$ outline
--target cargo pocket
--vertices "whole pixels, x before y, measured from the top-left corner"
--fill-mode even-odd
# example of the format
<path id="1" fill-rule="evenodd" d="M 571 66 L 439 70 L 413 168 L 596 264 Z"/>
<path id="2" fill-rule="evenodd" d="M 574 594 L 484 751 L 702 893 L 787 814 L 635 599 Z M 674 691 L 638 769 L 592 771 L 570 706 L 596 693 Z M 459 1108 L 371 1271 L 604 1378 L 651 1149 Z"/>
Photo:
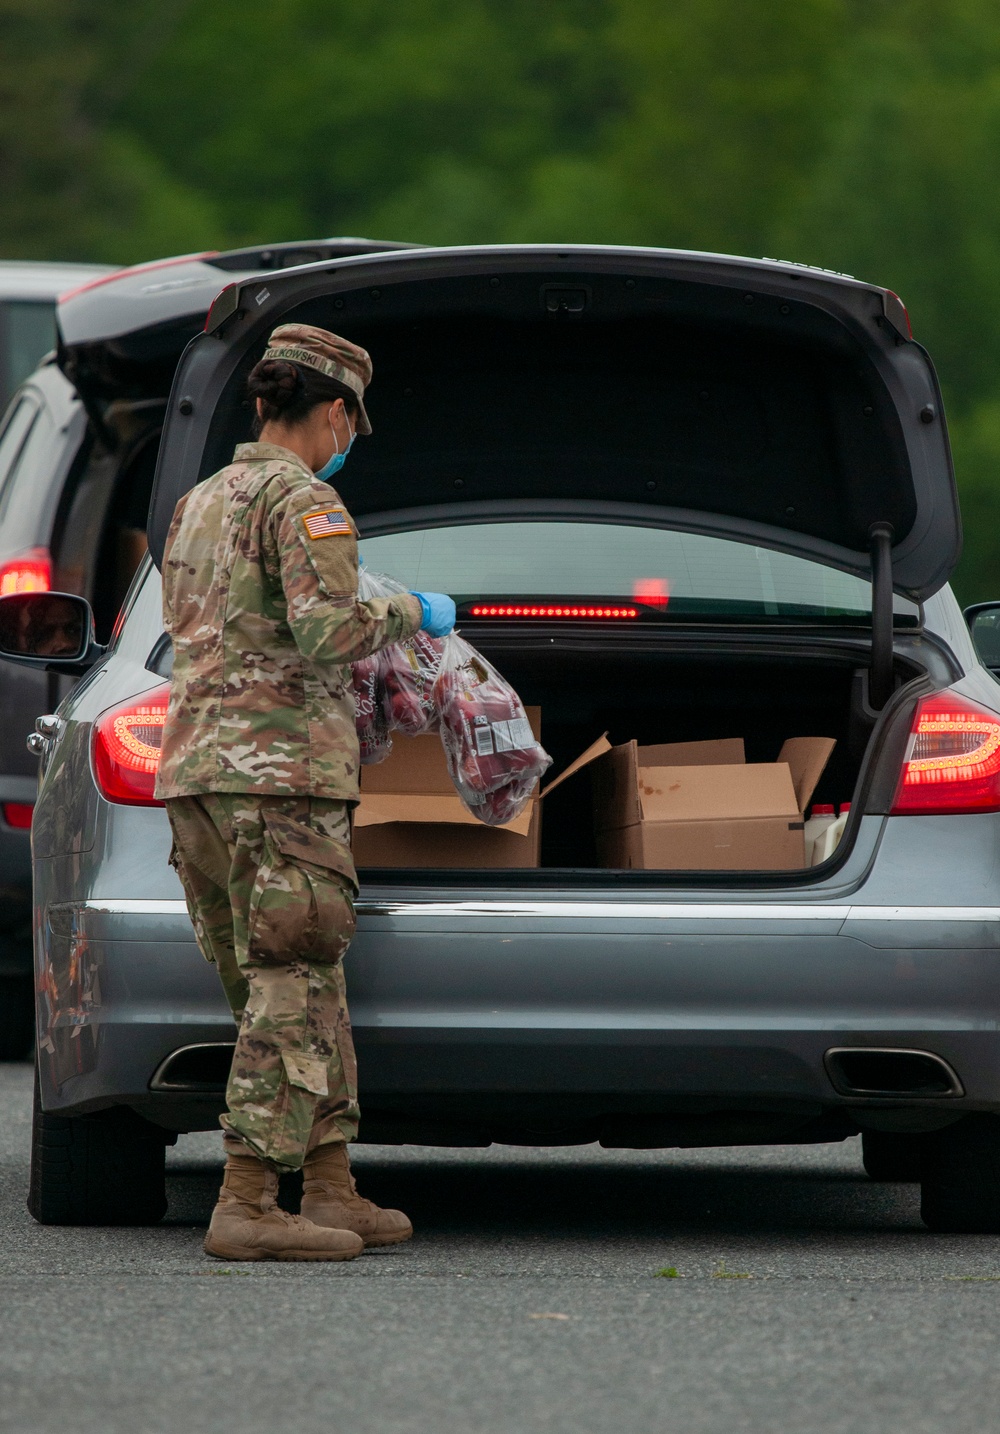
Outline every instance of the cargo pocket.
<path id="1" fill-rule="evenodd" d="M 352 897 L 356 877 L 349 851 L 337 840 L 318 834 L 305 823 L 264 810 L 265 836 L 261 860 L 251 900 L 248 923 L 248 964 L 252 966 L 284 965 L 299 959 L 318 964 L 334 964 L 342 958 L 355 931 L 356 921 Z"/>
<path id="2" fill-rule="evenodd" d="M 317 912 L 308 878 L 296 864 L 285 860 L 269 835 L 265 835 L 248 908 L 247 943 L 247 966 L 252 967 L 286 966 L 300 960 L 311 960 L 310 950 L 317 934 Z"/>
<path id="3" fill-rule="evenodd" d="M 332 965 L 341 961 L 356 931 L 356 917 L 353 900 L 342 875 L 316 868 L 305 873 L 311 885 L 318 916 L 317 935 L 310 958 L 313 963 Z"/>
<path id="4" fill-rule="evenodd" d="M 317 1097 L 326 1097 L 328 1093 L 327 1063 L 325 1059 L 287 1051 L 281 1055 L 286 1076 L 290 1085 L 307 1092 Z"/>

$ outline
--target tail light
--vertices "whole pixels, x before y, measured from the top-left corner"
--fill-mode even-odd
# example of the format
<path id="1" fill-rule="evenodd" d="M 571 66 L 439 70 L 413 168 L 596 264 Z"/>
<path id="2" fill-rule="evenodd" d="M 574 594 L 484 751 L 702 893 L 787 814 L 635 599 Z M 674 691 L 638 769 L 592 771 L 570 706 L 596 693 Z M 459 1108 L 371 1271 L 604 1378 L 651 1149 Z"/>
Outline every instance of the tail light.
<path id="1" fill-rule="evenodd" d="M 165 684 L 134 702 L 113 708 L 102 714 L 95 724 L 93 753 L 95 774 L 100 791 L 107 800 L 122 804 L 160 806 L 154 795 L 155 782 L 160 760 L 162 735 L 168 707 L 169 685 Z"/>
<path id="2" fill-rule="evenodd" d="M 20 593 L 51 591 L 52 571 L 51 558 L 47 548 L 35 547 L 24 551 L 0 563 L 0 596 Z"/>
<path id="3" fill-rule="evenodd" d="M 30 803 L 9 802 L 3 804 L 1 809 L 4 821 L 8 827 L 18 830 L 29 830 L 32 823 L 34 805 Z"/>
<path id="4" fill-rule="evenodd" d="M 946 690 L 919 701 L 893 807 L 892 815 L 938 814 L 1000 811 L 1000 716 Z"/>

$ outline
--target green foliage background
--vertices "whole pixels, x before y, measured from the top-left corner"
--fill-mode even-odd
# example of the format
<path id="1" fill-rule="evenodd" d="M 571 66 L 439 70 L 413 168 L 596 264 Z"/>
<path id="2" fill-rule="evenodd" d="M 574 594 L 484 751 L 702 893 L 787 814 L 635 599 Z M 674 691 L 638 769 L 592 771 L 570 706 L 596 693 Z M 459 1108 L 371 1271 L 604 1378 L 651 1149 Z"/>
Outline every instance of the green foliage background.
<path id="1" fill-rule="evenodd" d="M 197 0 L 0 0 L 0 256 L 135 261 L 193 249 L 351 233 L 437 242 L 508 240 L 621 241 L 777 256 L 842 270 L 896 289 L 937 363 L 946 395 L 968 537 L 956 585 L 965 601 L 1000 595 L 1000 15 L 991 0 L 680 0 Z"/>

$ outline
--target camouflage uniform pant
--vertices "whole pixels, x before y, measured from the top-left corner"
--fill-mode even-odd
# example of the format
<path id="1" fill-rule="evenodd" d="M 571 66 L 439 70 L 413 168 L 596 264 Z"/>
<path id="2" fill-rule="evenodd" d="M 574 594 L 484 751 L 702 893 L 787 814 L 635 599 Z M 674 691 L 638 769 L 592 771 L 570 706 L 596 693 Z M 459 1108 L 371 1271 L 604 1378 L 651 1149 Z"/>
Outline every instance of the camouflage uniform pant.
<path id="1" fill-rule="evenodd" d="M 239 1029 L 221 1124 L 261 1156 L 281 1169 L 300 1169 L 306 1152 L 323 1143 L 353 1140 L 359 1120 L 356 1064 L 341 961 L 355 930 L 348 804 L 333 799 L 260 797 L 249 794 L 210 794 L 167 799 L 166 805 L 174 837 L 171 861 L 181 878 L 200 950 L 217 968 Z"/>

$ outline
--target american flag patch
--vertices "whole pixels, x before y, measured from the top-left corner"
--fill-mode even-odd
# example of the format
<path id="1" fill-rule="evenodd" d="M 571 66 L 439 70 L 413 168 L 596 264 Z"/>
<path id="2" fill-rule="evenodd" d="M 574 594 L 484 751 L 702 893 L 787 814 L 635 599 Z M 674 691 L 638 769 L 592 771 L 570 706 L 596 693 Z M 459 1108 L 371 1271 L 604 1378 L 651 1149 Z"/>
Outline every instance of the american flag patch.
<path id="1" fill-rule="evenodd" d="M 335 535 L 350 534 L 352 529 L 344 509 L 334 508 L 320 513 L 310 514 L 304 518 L 304 524 L 310 539 L 317 539 Z"/>

